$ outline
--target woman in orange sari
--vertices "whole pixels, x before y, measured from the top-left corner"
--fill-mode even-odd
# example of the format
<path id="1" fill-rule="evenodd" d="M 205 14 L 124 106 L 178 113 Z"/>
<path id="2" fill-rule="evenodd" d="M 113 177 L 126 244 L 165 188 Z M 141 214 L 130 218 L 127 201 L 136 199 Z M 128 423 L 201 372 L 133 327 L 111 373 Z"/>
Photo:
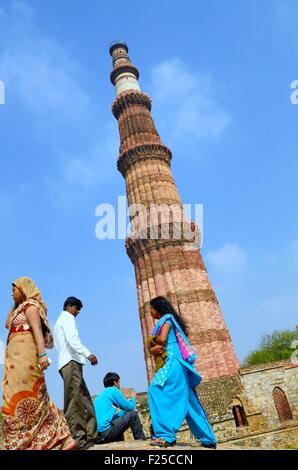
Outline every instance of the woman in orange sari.
<path id="1" fill-rule="evenodd" d="M 44 347 L 53 348 L 53 341 L 47 316 L 47 308 L 36 285 L 30 278 L 22 277 L 13 282 L 13 292 L 14 306 L 10 312 L 6 321 L 6 326 L 9 330 L 4 368 L 2 412 L 3 420 L 3 444 L 5 450 L 44 450 L 53 449 L 70 450 L 76 447 L 76 441 L 72 438 L 64 416 L 50 400 L 45 383 L 44 371 L 50 364 Z"/>

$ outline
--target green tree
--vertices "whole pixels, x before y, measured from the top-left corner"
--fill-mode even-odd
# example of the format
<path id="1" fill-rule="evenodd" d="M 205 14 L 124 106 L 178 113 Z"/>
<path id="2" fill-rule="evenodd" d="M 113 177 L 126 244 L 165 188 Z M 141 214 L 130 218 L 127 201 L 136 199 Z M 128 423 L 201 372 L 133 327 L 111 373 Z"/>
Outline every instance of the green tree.
<path id="1" fill-rule="evenodd" d="M 281 360 L 290 359 L 291 355 L 294 350 L 291 346 L 292 342 L 298 339 L 298 333 L 295 329 L 294 331 L 288 330 L 282 331 L 275 331 L 271 334 L 267 334 L 263 336 L 260 342 L 259 346 L 256 350 L 249 353 L 244 360 L 242 366 L 247 366 L 265 363 L 268 363 Z"/>

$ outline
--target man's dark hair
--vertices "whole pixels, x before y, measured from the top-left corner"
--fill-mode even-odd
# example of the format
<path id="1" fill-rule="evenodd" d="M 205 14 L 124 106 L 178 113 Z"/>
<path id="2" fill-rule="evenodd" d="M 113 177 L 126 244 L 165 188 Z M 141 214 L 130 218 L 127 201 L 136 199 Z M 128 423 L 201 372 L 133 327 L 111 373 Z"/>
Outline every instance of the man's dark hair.
<path id="1" fill-rule="evenodd" d="M 68 297 L 64 303 L 63 309 L 66 310 L 67 306 L 74 306 L 80 309 L 83 308 L 83 305 L 80 299 L 70 296 L 72 297 Z"/>
<path id="2" fill-rule="evenodd" d="M 107 373 L 103 380 L 104 387 L 106 388 L 114 386 L 114 382 L 117 382 L 120 378 L 118 374 L 113 372 L 108 372 L 110 373 Z"/>

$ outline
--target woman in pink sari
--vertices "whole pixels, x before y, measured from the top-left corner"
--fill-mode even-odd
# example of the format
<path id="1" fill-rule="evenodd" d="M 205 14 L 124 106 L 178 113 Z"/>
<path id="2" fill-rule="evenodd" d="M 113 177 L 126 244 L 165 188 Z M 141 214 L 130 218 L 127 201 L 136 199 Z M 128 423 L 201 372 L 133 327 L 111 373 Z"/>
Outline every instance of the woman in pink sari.
<path id="1" fill-rule="evenodd" d="M 5 450 L 44 450 L 53 449 L 70 450 L 75 448 L 77 443 L 71 436 L 70 431 L 63 414 L 50 400 L 46 386 L 44 372 L 49 366 L 49 361 L 44 347 L 53 348 L 53 342 L 47 317 L 47 308 L 36 285 L 30 278 L 22 277 L 13 282 L 13 292 L 14 306 L 10 312 L 6 321 L 6 326 L 9 330 L 4 367 L 2 412 L 3 420 L 3 444 Z"/>

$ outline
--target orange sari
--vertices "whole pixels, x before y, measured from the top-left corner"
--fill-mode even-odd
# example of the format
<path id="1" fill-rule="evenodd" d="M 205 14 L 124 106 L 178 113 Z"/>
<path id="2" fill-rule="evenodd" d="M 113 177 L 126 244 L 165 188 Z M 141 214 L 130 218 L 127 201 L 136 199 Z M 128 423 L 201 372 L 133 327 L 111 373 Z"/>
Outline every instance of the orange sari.
<path id="1" fill-rule="evenodd" d="M 37 350 L 32 332 L 26 317 L 26 307 L 33 304 L 41 306 L 37 301 L 31 299 L 10 313 L 7 325 L 13 333 L 9 335 L 7 344 L 4 367 L 2 412 L 3 418 L 3 445 L 5 450 L 43 450 L 61 447 L 63 440 L 71 435 L 64 416 L 50 400 L 47 390 L 43 371 L 39 367 Z M 43 310 L 43 316 L 47 314 Z"/>

